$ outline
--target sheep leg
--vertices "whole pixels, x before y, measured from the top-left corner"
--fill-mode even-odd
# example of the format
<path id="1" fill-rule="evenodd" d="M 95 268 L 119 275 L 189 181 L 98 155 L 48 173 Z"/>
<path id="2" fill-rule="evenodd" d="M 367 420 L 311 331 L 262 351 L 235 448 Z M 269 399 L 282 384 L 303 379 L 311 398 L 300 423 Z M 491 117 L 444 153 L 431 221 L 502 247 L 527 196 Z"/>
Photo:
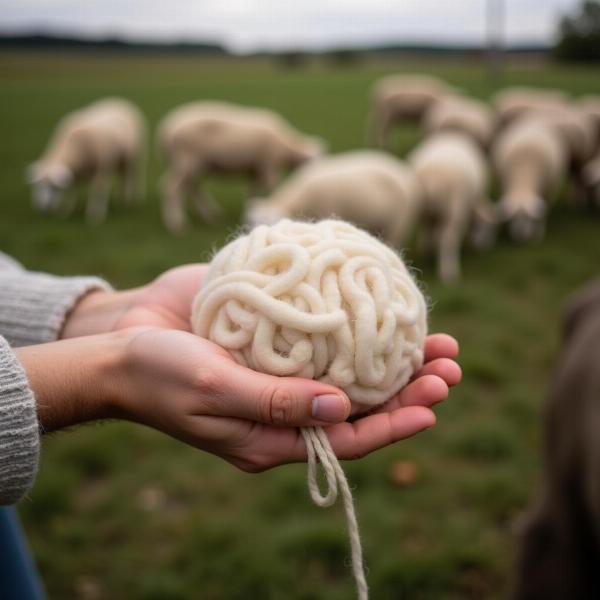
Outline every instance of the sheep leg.
<path id="1" fill-rule="evenodd" d="M 274 165 L 266 165 L 261 167 L 257 174 L 255 196 L 261 195 L 266 193 L 269 194 L 277 187 L 278 181 L 278 168 Z"/>
<path id="2" fill-rule="evenodd" d="M 392 123 L 389 115 L 386 111 L 375 113 L 374 120 L 374 136 L 376 144 L 379 148 L 390 150 L 391 146 L 391 127 Z"/>
<path id="3" fill-rule="evenodd" d="M 408 212 L 403 215 L 400 211 L 395 221 L 387 229 L 386 239 L 389 245 L 394 248 L 401 249 L 405 244 L 414 224 L 416 215 L 414 214 L 407 214 Z"/>
<path id="4" fill-rule="evenodd" d="M 586 184 L 581 172 L 572 172 L 570 191 L 569 195 L 571 203 L 578 208 L 585 208 L 589 203 L 589 199 L 590 195 L 588 187 Z"/>
<path id="5" fill-rule="evenodd" d="M 439 237 L 439 225 L 430 219 L 425 219 L 420 228 L 417 238 L 417 247 L 418 253 L 424 256 L 433 256 L 437 246 L 436 241 Z"/>
<path id="6" fill-rule="evenodd" d="M 101 170 L 95 174 L 90 185 L 89 195 L 86 210 L 86 217 L 89 223 L 93 225 L 98 225 L 105 221 L 107 215 L 111 181 L 110 173 L 106 170 Z"/>
<path id="7" fill-rule="evenodd" d="M 185 172 L 170 171 L 164 176 L 162 188 L 162 212 L 163 220 L 168 230 L 176 234 L 181 233 L 186 227 L 187 220 L 184 208 L 185 193 L 189 188 L 189 178 Z"/>
<path id="8" fill-rule="evenodd" d="M 217 222 L 221 216 L 223 211 L 221 207 L 210 193 L 208 192 L 199 185 L 194 195 L 193 200 L 194 207 L 198 215 L 208 224 L 213 224 Z"/>
<path id="9" fill-rule="evenodd" d="M 460 275 L 459 243 L 454 233 L 444 229 L 439 243 L 438 266 L 438 271 L 441 281 L 445 283 L 451 283 L 457 281 Z"/>
<path id="10" fill-rule="evenodd" d="M 75 208 L 77 201 L 77 194 L 75 189 L 72 188 L 65 191 L 59 209 L 59 214 L 60 218 L 66 219 L 71 216 Z"/>
<path id="11" fill-rule="evenodd" d="M 143 183 L 143 171 L 141 161 L 133 159 L 125 165 L 122 174 L 122 179 L 123 199 L 127 205 L 132 206 L 142 202 L 144 196 Z"/>
<path id="12" fill-rule="evenodd" d="M 464 237 L 466 229 L 465 217 L 462 206 L 456 206 L 450 213 L 441 230 L 441 234 L 438 241 L 438 271 L 441 281 L 445 283 L 452 283 L 457 281 L 460 277 L 461 272 L 460 259 L 461 242 Z"/>

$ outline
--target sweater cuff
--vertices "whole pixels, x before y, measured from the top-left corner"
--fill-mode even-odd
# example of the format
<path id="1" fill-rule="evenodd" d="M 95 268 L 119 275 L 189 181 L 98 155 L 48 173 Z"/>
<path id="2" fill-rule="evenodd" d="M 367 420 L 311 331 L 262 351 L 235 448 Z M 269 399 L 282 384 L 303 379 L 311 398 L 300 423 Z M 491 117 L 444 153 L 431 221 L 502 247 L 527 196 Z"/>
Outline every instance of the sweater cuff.
<path id="1" fill-rule="evenodd" d="M 38 467 L 40 439 L 34 394 L 30 388 L 24 370 L 11 350 L 6 340 L 0 337 L 0 504 L 13 504 L 31 489 Z"/>
<path id="2" fill-rule="evenodd" d="M 68 313 L 82 296 L 94 290 L 111 290 L 110 286 L 101 279 L 93 277 L 58 277 L 41 273 L 23 272 L 10 272 L 0 275 L 0 332 L 13 347 L 42 343 L 56 340 L 61 331 Z"/>

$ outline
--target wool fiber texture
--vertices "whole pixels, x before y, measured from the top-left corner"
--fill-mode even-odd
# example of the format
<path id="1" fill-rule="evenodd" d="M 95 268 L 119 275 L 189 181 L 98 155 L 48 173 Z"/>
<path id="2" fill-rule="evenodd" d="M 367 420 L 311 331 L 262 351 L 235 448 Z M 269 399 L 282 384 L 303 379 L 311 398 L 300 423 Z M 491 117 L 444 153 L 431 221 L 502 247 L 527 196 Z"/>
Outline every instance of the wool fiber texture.
<path id="1" fill-rule="evenodd" d="M 205 284 L 194 301 L 191 324 L 195 333 L 229 350 L 238 362 L 255 370 L 275 375 L 311 378 L 330 383 L 344 390 L 352 400 L 355 413 L 363 412 L 386 401 L 405 385 L 423 361 L 423 346 L 427 328 L 427 307 L 423 296 L 400 257 L 376 238 L 346 222 L 331 220 L 309 223 L 283 220 L 272 226 L 260 226 L 228 244 L 214 256 Z"/>
<path id="2" fill-rule="evenodd" d="M 257 371 L 279 376 L 295 376 L 315 379 L 332 384 L 344 390 L 351 400 L 354 414 L 365 412 L 383 403 L 396 394 L 422 365 L 424 341 L 427 331 L 427 308 L 425 299 L 399 255 L 372 236 L 344 221 L 328 220 L 312 223 L 283 220 L 272 226 L 260 226 L 230 242 L 214 256 L 209 273 L 192 306 L 192 327 L 194 332 L 228 350 L 239 363 Z M 320 506 L 329 506 L 335 502 L 340 487 L 345 510 L 352 552 L 352 563 L 359 599 L 368 598 L 358 527 L 350 488 L 324 430 L 316 428 L 301 428 L 307 447 L 309 491 L 314 502 Z M 324 495 L 319 490 L 316 478 L 317 460 L 323 468 L 328 486 Z"/>

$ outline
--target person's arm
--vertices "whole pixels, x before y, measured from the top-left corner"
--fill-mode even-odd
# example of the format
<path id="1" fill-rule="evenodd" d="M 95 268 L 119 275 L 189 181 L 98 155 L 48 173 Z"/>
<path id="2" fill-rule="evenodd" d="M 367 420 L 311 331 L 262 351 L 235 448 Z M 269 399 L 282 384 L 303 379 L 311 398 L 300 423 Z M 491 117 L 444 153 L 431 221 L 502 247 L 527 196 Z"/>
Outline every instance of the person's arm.
<path id="1" fill-rule="evenodd" d="M 14 347 L 43 343 L 58 339 L 70 313 L 79 302 L 92 292 L 97 291 L 107 292 L 112 288 L 101 279 L 94 277 L 59 277 L 42 273 L 29 272 L 16 268 L 2 268 L 0 272 L 0 334 Z"/>
<path id="2" fill-rule="evenodd" d="M 39 451 L 39 437 L 35 398 L 28 384 L 26 373 L 4 338 L 0 337 L 0 505 L 14 503 L 31 489 L 37 471 Z"/>
<path id="3" fill-rule="evenodd" d="M 306 451 L 298 426 L 326 426 L 334 450 L 340 458 L 355 458 L 431 427 L 436 422 L 431 406 L 447 398 L 448 386 L 458 383 L 461 369 L 450 359 L 459 351 L 456 342 L 447 335 L 429 336 L 426 349 L 426 364 L 414 380 L 389 403 L 386 411 L 360 418 L 352 423 L 345 422 L 350 412 L 350 401 L 340 389 L 318 381 L 289 377 L 275 377 L 255 372 L 236 363 L 226 351 L 206 340 L 182 331 L 134 328 L 117 332 L 21 348 L 16 353 L 25 370 L 37 400 L 39 420 L 45 431 L 52 431 L 87 421 L 108 418 L 122 418 L 152 427 L 196 447 L 212 453 L 247 471 L 260 471 L 283 463 L 306 460 Z"/>

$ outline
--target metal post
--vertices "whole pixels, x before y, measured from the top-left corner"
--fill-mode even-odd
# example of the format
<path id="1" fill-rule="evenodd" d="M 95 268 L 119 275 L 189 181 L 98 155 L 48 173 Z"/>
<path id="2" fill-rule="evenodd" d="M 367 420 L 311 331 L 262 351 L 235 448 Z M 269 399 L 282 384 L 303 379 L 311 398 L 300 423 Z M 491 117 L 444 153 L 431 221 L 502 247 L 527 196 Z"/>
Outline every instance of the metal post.
<path id="1" fill-rule="evenodd" d="M 504 35 L 505 7 L 504 0 L 487 0 L 486 5 L 487 48 L 488 68 L 488 74 L 491 82 L 495 85 L 499 85 L 502 79 L 504 62 L 503 59 Z"/>

